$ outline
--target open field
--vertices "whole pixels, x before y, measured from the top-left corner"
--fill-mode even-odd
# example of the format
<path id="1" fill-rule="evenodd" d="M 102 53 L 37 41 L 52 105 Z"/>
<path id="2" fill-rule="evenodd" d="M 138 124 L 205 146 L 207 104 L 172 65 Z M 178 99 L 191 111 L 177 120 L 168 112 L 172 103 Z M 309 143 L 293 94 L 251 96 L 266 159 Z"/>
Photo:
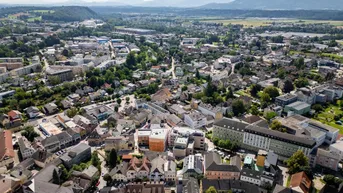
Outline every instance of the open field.
<path id="1" fill-rule="evenodd" d="M 336 26 L 343 26 L 343 21 L 338 21 L 318 20 L 308 20 L 288 19 L 260 19 L 253 18 L 249 19 L 231 19 L 219 20 L 221 19 L 213 20 L 202 20 L 202 22 L 207 22 L 222 23 L 225 25 L 233 24 L 235 25 L 239 24 L 244 26 L 245 27 L 252 27 L 267 26 L 274 22 L 283 23 L 289 23 L 308 24 L 312 24 L 325 23 L 330 24 Z"/>
<path id="2" fill-rule="evenodd" d="M 331 105 L 327 108 L 323 112 L 319 113 L 316 119 L 317 120 L 323 123 L 331 126 L 335 128 L 339 129 L 339 133 L 342 134 L 343 134 L 343 125 L 338 125 L 334 119 L 335 115 L 339 115 L 343 114 L 343 112 L 339 106 L 339 105 L 342 101 L 338 101 L 337 103 L 339 103 L 336 105 Z"/>
<path id="3" fill-rule="evenodd" d="M 42 18 L 40 15 L 39 17 L 35 17 L 27 19 L 28 22 L 35 22 L 33 21 L 37 20 L 41 21 L 42 19 Z"/>

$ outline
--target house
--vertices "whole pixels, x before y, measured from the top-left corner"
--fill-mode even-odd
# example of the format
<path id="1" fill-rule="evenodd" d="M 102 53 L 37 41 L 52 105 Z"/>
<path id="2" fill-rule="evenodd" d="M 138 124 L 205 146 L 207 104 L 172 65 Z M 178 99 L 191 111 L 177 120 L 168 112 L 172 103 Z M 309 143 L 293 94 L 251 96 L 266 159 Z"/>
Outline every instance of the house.
<path id="1" fill-rule="evenodd" d="M 162 157 L 163 156 L 158 156 L 149 163 L 151 163 L 151 167 L 149 177 L 150 180 L 153 181 L 157 182 L 162 181 L 175 181 L 176 179 L 176 163 L 173 161 L 169 161 Z"/>
<path id="2" fill-rule="evenodd" d="M 73 143 L 73 139 L 72 137 L 68 132 L 64 131 L 56 135 L 57 139 L 58 138 L 61 150 L 62 149 L 63 149 L 72 145 Z"/>
<path id="3" fill-rule="evenodd" d="M 206 116 L 201 113 L 197 111 L 193 111 L 190 113 L 188 113 L 184 115 L 184 120 L 185 124 L 193 129 L 198 129 L 207 125 L 207 120 Z"/>
<path id="4" fill-rule="evenodd" d="M 40 149 L 36 149 L 38 150 L 31 156 L 34 161 L 35 165 L 36 165 L 41 168 L 44 168 L 55 160 L 57 157 L 56 155 L 45 150 Z"/>
<path id="5" fill-rule="evenodd" d="M 153 99 L 151 100 L 159 103 L 164 103 L 168 101 L 170 99 L 171 99 L 172 94 L 171 93 L 168 88 L 164 88 L 158 91 L 153 95 L 152 95 L 151 99 Z"/>
<path id="6" fill-rule="evenodd" d="M 262 185 L 261 184 L 261 176 L 262 172 L 247 168 L 243 168 L 241 171 L 240 176 L 240 180 L 246 182 L 257 185 L 258 186 Z"/>
<path id="7" fill-rule="evenodd" d="M 300 172 L 296 173 L 291 176 L 290 185 L 292 187 L 292 191 L 293 190 L 304 193 L 309 193 L 310 191 L 311 186 L 312 182 L 306 174 L 305 172 Z"/>
<path id="8" fill-rule="evenodd" d="M 22 115 L 19 111 L 13 110 L 11 110 L 7 115 L 3 115 L 0 120 L 1 120 L 2 125 L 6 128 L 10 128 L 19 127 L 21 125 L 22 119 Z"/>
<path id="9" fill-rule="evenodd" d="M 342 138 L 338 140 L 337 139 L 336 143 L 334 143 L 329 146 L 329 150 L 332 152 L 334 152 L 339 155 L 341 161 L 343 158 L 343 140 Z"/>
<path id="10" fill-rule="evenodd" d="M 148 178 L 149 176 L 151 164 L 147 157 L 144 157 L 140 159 L 133 157 L 129 162 L 127 172 L 126 174 L 127 180 L 139 179 Z"/>
<path id="11" fill-rule="evenodd" d="M 297 191 L 296 191 L 291 188 L 285 187 L 281 185 L 277 184 L 276 185 L 272 193 L 301 193 Z"/>
<path id="12" fill-rule="evenodd" d="M 204 174 L 207 179 L 232 179 L 237 180 L 239 179 L 240 171 L 235 165 L 231 165 L 223 163 L 221 158 L 219 154 L 215 152 L 211 151 L 211 152 L 206 153 L 204 159 Z"/>
<path id="13" fill-rule="evenodd" d="M 148 182 L 144 183 L 130 183 L 126 185 L 126 188 L 125 193 L 136 193 L 140 192 L 145 193 L 165 193 L 165 190 L 164 183 L 160 182 Z"/>
<path id="14" fill-rule="evenodd" d="M 39 117 L 43 115 L 37 107 L 33 106 L 29 107 L 23 110 L 27 111 L 26 112 L 26 113 L 30 119 L 33 119 Z"/>
<path id="15" fill-rule="evenodd" d="M 139 130 L 138 133 L 138 142 L 139 146 L 149 146 L 149 138 L 151 134 L 151 130 Z"/>
<path id="16" fill-rule="evenodd" d="M 114 168 L 111 170 L 109 174 L 114 181 L 123 182 L 127 182 L 128 180 L 126 174 L 127 176 L 127 171 L 129 163 L 124 161 L 123 162 L 119 164 Z"/>
<path id="17" fill-rule="evenodd" d="M 178 180 L 177 189 L 177 193 L 198 193 L 200 192 L 200 188 L 199 185 L 198 180 L 193 177 L 189 177 L 191 178 L 183 178 L 182 180 L 180 179 Z"/>
<path id="18" fill-rule="evenodd" d="M 203 164 L 202 159 L 203 159 L 201 155 L 190 155 L 185 158 L 183 163 L 184 163 L 181 174 L 185 177 L 187 177 L 194 176 L 194 177 L 198 176 L 203 175 Z"/>
<path id="19" fill-rule="evenodd" d="M 98 121 L 94 118 L 94 120 L 93 121 L 81 115 L 77 115 L 73 117 L 73 121 L 78 125 L 86 129 L 86 133 L 88 134 L 92 132 L 93 130 L 97 125 Z"/>
<path id="20" fill-rule="evenodd" d="M 0 192 L 5 193 L 11 193 L 20 192 L 21 184 L 21 183 L 20 179 L 19 179 L 12 177 L 0 175 Z"/>
<path id="21" fill-rule="evenodd" d="M 45 149 L 50 152 L 54 152 L 60 149 L 60 142 L 57 136 L 55 135 L 53 135 L 44 139 L 40 142 L 41 144 L 44 148 Z"/>
<path id="22" fill-rule="evenodd" d="M 26 137 L 22 136 L 24 137 L 22 137 L 18 139 L 18 143 L 21 155 L 24 160 L 31 157 L 32 156 L 35 151 L 36 153 L 36 151 L 31 144 L 26 138 Z"/>
<path id="23" fill-rule="evenodd" d="M 15 153 L 13 149 L 12 136 L 12 132 L 9 130 L 0 130 L 0 167 L 7 166 L 5 167 L 9 168 L 13 167 L 14 161 Z"/>
<path id="24" fill-rule="evenodd" d="M 67 168 L 71 168 L 74 164 L 78 164 L 91 158 L 91 150 L 90 146 L 84 143 L 81 143 L 74 147 L 65 154 L 60 157 L 63 163 Z"/>
<path id="25" fill-rule="evenodd" d="M 106 138 L 111 136 L 111 134 L 109 133 L 107 128 L 102 128 L 99 126 L 98 126 L 90 133 L 87 140 L 90 146 L 99 146 L 105 143 L 105 140 Z"/>
<path id="26" fill-rule="evenodd" d="M 43 110 L 45 113 L 46 114 L 50 114 L 50 115 L 58 112 L 59 111 L 57 105 L 54 103 L 49 103 L 45 105 L 44 104 Z"/>
<path id="27" fill-rule="evenodd" d="M 101 121 L 107 119 L 110 115 L 114 113 L 114 110 L 113 110 L 108 107 L 104 105 L 96 105 L 88 108 L 84 108 L 86 112 L 86 115 L 88 115 L 88 117 L 94 117 L 99 121 Z"/>
<path id="28" fill-rule="evenodd" d="M 133 136 L 126 137 L 122 136 L 119 136 L 115 137 L 107 137 L 105 140 L 105 151 L 110 151 L 108 150 L 114 149 L 118 152 L 125 151 L 129 151 L 133 150 L 134 145 L 134 141 Z"/>
<path id="29" fill-rule="evenodd" d="M 174 141 L 173 146 L 173 154 L 176 159 L 181 158 L 183 158 L 187 156 L 188 155 L 187 152 L 188 142 L 189 138 L 187 137 L 178 136 Z"/>

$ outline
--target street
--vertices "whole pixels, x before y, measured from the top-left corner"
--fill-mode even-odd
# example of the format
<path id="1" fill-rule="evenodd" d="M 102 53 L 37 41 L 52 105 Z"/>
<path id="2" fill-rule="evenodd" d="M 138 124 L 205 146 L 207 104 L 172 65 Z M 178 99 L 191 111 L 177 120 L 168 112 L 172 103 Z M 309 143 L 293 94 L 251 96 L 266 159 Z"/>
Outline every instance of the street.
<path id="1" fill-rule="evenodd" d="M 103 175 L 104 175 L 110 172 L 108 168 L 106 166 L 105 167 L 106 163 L 105 159 L 102 154 L 98 152 L 98 156 L 101 162 L 101 169 L 100 180 L 99 178 L 100 184 L 99 182 L 98 188 L 101 189 L 105 187 L 106 185 L 106 181 L 103 180 Z"/>

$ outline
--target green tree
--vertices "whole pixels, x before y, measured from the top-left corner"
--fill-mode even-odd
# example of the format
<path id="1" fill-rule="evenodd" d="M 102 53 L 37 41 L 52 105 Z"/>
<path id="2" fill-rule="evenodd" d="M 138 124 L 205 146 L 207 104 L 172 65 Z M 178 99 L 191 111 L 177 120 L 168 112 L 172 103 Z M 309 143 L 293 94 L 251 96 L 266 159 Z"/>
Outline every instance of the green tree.
<path id="1" fill-rule="evenodd" d="M 282 125 L 281 122 L 280 122 L 277 120 L 273 120 L 271 124 L 270 123 L 270 127 L 272 130 L 276 130 L 281 132 L 285 132 L 285 130 Z"/>
<path id="2" fill-rule="evenodd" d="M 280 95 L 279 91 L 276 87 L 272 86 L 270 86 L 266 87 L 263 91 L 263 92 L 268 94 L 271 98 L 272 99 L 274 99 Z"/>
<path id="3" fill-rule="evenodd" d="M 265 92 L 261 93 L 260 98 L 261 102 L 267 104 L 271 101 L 271 98 L 269 94 L 267 93 L 263 93 Z"/>
<path id="4" fill-rule="evenodd" d="M 232 104 L 232 111 L 235 116 L 237 116 L 243 114 L 245 112 L 246 112 L 245 106 L 244 105 L 243 100 L 239 99 L 235 100 L 234 100 Z"/>
<path id="5" fill-rule="evenodd" d="M 119 97 L 117 100 L 118 105 L 119 103 L 120 105 L 122 101 Z"/>
<path id="6" fill-rule="evenodd" d="M 34 127 L 30 126 L 26 126 L 28 127 L 25 127 L 21 134 L 29 140 L 27 141 L 33 142 L 34 138 L 39 136 L 39 135 L 36 131 L 35 133 Z"/>
<path id="7" fill-rule="evenodd" d="M 264 118 L 265 116 L 265 119 L 269 122 L 271 122 L 269 121 L 278 115 L 273 111 L 268 111 L 270 112 L 266 112 Z"/>
<path id="8" fill-rule="evenodd" d="M 297 78 L 299 79 L 295 80 L 295 86 L 298 88 L 305 87 L 309 85 L 309 80 L 306 78 L 300 77 L 302 78 Z"/>
<path id="9" fill-rule="evenodd" d="M 48 79 L 49 83 L 54 86 L 60 84 L 61 82 L 60 78 L 57 76 L 50 76 Z"/>
<path id="10" fill-rule="evenodd" d="M 262 87 L 261 86 L 257 84 L 253 84 L 252 86 L 251 84 L 250 91 L 251 96 L 256 97 L 259 91 L 261 91 Z"/>
<path id="11" fill-rule="evenodd" d="M 293 154 L 287 161 L 286 159 L 286 163 L 289 169 L 289 174 L 294 174 L 302 171 L 302 168 L 309 166 L 308 159 L 304 153 L 300 150 L 299 150 Z"/>
<path id="12" fill-rule="evenodd" d="M 259 111 L 257 106 L 256 105 L 252 105 L 250 109 L 251 114 L 254 115 L 259 115 Z"/>
<path id="13" fill-rule="evenodd" d="M 290 80 L 286 80 L 284 83 L 283 91 L 286 93 L 289 93 L 294 90 L 294 86 L 292 82 Z"/>
<path id="14" fill-rule="evenodd" d="M 73 107 L 69 109 L 68 109 L 66 113 L 68 117 L 72 118 L 76 115 L 78 114 L 78 109 L 74 107 Z"/>
<path id="15" fill-rule="evenodd" d="M 98 155 L 97 151 L 94 151 L 92 154 L 91 158 L 91 162 L 93 166 L 98 167 L 99 167 L 101 163 L 99 158 Z"/>
<path id="16" fill-rule="evenodd" d="M 107 162 L 107 165 L 111 168 L 112 168 L 116 167 L 118 158 L 117 157 L 117 153 L 115 149 L 111 149 L 110 152 L 107 153 L 107 160 L 106 158 Z"/>
<path id="17" fill-rule="evenodd" d="M 112 178 L 111 177 L 108 173 L 103 176 L 104 182 L 105 180 L 108 185 L 112 180 Z"/>
<path id="18" fill-rule="evenodd" d="M 205 192 L 206 193 L 217 193 L 217 191 L 214 186 L 210 186 Z"/>
<path id="19" fill-rule="evenodd" d="M 199 71 L 200 70 L 196 69 L 196 78 L 199 79 L 201 78 L 200 75 Z"/>
<path id="20" fill-rule="evenodd" d="M 55 168 L 53 171 L 53 183 L 59 185 L 61 184 L 60 176 L 57 170 Z"/>
<path id="21" fill-rule="evenodd" d="M 316 111 L 318 113 L 322 112 L 323 110 L 324 112 L 324 109 L 322 105 L 320 104 L 314 104 L 312 107 L 312 109 Z"/>
<path id="22" fill-rule="evenodd" d="M 135 55 L 135 52 L 130 52 L 127 56 L 126 61 L 126 65 L 129 69 L 133 69 L 136 65 L 137 63 Z"/>

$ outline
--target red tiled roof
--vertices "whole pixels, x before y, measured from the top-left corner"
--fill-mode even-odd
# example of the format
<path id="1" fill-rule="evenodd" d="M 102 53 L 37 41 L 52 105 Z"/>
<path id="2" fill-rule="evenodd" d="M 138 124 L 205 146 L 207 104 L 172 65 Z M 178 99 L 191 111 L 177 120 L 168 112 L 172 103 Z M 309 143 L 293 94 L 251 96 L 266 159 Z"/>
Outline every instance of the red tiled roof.
<path id="1" fill-rule="evenodd" d="M 6 156 L 11 157 L 13 158 L 15 155 L 15 153 L 13 149 L 12 136 L 12 132 L 8 130 L 2 130 L 4 131 L 0 131 L 0 159 L 4 159 Z"/>

